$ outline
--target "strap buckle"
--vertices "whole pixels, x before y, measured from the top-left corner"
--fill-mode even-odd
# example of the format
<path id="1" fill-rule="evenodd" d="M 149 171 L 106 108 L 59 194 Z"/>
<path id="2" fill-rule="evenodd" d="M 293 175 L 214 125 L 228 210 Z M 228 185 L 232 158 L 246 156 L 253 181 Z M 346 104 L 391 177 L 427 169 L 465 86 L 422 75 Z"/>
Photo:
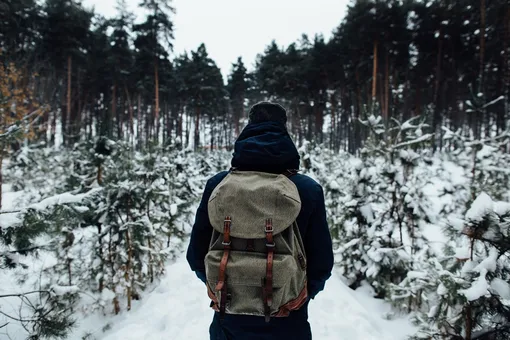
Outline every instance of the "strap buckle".
<path id="1" fill-rule="evenodd" d="M 273 242 L 271 243 L 266 243 L 266 247 L 270 248 L 274 248 L 275 247 L 275 243 Z"/>
<path id="2" fill-rule="evenodd" d="M 231 241 L 227 242 L 224 241 L 223 240 L 222 245 L 226 246 L 230 246 L 231 245 Z"/>

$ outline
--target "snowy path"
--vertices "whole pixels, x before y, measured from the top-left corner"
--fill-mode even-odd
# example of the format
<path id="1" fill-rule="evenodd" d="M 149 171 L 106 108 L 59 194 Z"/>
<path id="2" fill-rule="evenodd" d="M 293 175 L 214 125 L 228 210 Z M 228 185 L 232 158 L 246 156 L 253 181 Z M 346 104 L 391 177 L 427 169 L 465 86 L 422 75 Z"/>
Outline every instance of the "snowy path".
<path id="1" fill-rule="evenodd" d="M 183 255 L 175 263 L 168 266 L 166 275 L 156 289 L 145 296 L 139 305 L 135 305 L 132 311 L 111 319 L 113 327 L 103 334 L 101 329 L 93 329 L 81 326 L 81 333 L 76 335 L 76 340 L 86 331 L 91 332 L 96 339 L 109 340 L 124 339 L 122 340 L 148 339 L 152 340 L 169 339 L 203 340 L 208 338 L 208 329 L 212 314 L 203 285 L 190 270 Z M 314 338 L 320 340 L 400 340 L 405 339 L 405 331 L 411 330 L 408 322 L 403 319 L 392 321 L 382 320 L 381 315 L 385 305 L 367 296 L 360 298 L 355 295 L 364 293 L 353 292 L 343 284 L 338 276 L 333 276 L 327 283 L 326 290 L 322 292 L 310 304 L 310 321 Z M 97 319 L 85 321 L 89 325 L 96 322 L 104 325 L 104 320 Z M 363 307 L 362 300 L 370 305 Z"/>

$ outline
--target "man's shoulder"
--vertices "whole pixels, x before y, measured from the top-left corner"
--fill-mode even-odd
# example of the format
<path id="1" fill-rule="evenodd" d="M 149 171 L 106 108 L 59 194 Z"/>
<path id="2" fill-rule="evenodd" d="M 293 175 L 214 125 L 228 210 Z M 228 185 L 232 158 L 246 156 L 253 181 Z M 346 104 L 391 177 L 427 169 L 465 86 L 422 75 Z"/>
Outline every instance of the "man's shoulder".
<path id="1" fill-rule="evenodd" d="M 298 189 L 300 191 L 304 191 L 308 193 L 320 194 L 321 196 L 323 190 L 321 185 L 314 179 L 306 175 L 298 173 L 290 178 L 294 183 Z"/>
<path id="2" fill-rule="evenodd" d="M 229 172 L 230 171 L 221 171 L 208 179 L 206 186 L 207 189 L 213 190 L 226 176 Z"/>

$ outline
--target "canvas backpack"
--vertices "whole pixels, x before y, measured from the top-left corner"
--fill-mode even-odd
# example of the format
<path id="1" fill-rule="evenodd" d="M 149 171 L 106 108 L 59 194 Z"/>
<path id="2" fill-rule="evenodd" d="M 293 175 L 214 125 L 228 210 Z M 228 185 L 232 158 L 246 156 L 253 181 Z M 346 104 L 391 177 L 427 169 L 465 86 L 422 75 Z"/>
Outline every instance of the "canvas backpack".
<path id="1" fill-rule="evenodd" d="M 225 313 L 264 316 L 267 323 L 273 317 L 287 317 L 291 311 L 299 309 L 307 300 L 306 264 L 306 255 L 296 220 L 301 208 L 301 200 L 295 184 L 288 178 L 296 172 L 288 171 L 284 174 L 275 174 L 253 171 L 240 171 L 232 169 L 212 192 L 208 202 L 208 214 L 213 230 L 209 250 L 205 258 L 208 295 L 211 299 L 211 307 L 220 313 L 222 319 Z"/>

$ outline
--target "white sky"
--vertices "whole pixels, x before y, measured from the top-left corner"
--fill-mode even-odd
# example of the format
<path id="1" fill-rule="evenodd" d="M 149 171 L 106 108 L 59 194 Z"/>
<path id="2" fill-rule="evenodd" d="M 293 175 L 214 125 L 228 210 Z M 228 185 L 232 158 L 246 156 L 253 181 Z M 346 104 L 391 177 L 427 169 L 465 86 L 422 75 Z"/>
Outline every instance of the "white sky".
<path id="1" fill-rule="evenodd" d="M 173 0 L 172 5 L 177 10 L 173 20 L 175 31 L 174 54 L 179 54 L 185 51 L 195 50 L 203 42 L 206 46 L 209 54 L 221 69 L 225 79 L 231 69 L 231 65 L 240 55 L 248 69 L 252 69 L 255 62 L 256 55 L 263 52 L 273 39 L 281 46 L 287 46 L 291 43 L 297 41 L 304 32 L 312 39 L 315 34 L 322 33 L 326 39 L 330 37 L 331 33 L 340 23 L 345 13 L 349 0 Z M 97 12 L 109 17 L 115 16 L 115 0 L 83 0 L 83 4 L 87 7 L 94 6 Z M 135 14 L 143 15 L 141 11 L 137 6 L 140 0 L 127 0 L 130 8 Z"/>

